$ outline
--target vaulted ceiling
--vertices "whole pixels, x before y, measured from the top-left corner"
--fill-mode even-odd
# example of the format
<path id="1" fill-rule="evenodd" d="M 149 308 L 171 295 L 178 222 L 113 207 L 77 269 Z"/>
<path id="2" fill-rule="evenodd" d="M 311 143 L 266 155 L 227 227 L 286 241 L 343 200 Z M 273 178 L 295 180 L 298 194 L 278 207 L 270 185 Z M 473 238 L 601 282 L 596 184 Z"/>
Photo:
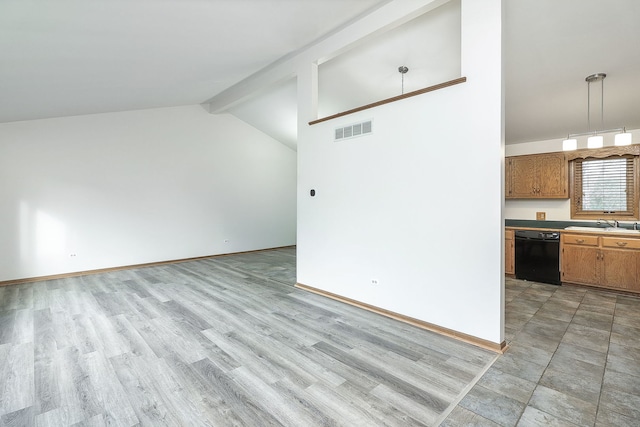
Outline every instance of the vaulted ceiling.
<path id="1" fill-rule="evenodd" d="M 280 58 L 305 46 L 386 1 L 376 0 L 52 0 L 1 0 L 0 5 L 0 122 L 172 106 L 199 104 Z"/>
<path id="2" fill-rule="evenodd" d="M 282 57 L 298 50 L 387 2 L 378 0 L 52 0 L 47 2 L 27 0 L 3 0 L 0 4 L 0 122 L 4 122 L 202 103 Z M 504 45 L 506 97 L 506 143 L 558 138 L 570 132 L 587 131 L 586 75 L 605 72 L 604 127 L 626 126 L 632 129 L 640 129 L 640 29 L 640 2 L 633 0 L 505 0 Z M 259 122 L 265 105 L 271 105 L 272 115 L 280 110 L 283 118 L 291 116 L 292 88 L 285 85 L 235 107 L 235 113 L 249 122 Z M 382 43 L 374 66 L 396 71 L 400 60 L 410 67 L 419 60 L 412 54 L 403 59 L 389 53 L 389 45 Z M 280 140 L 296 140 L 290 129 L 268 129 L 272 119 L 253 124 Z M 352 62 L 347 68 L 332 71 L 343 82 L 354 67 Z M 365 74 L 380 79 L 380 71 Z M 293 123 L 282 118 L 279 123 Z M 421 63 L 415 70 L 427 67 Z"/>

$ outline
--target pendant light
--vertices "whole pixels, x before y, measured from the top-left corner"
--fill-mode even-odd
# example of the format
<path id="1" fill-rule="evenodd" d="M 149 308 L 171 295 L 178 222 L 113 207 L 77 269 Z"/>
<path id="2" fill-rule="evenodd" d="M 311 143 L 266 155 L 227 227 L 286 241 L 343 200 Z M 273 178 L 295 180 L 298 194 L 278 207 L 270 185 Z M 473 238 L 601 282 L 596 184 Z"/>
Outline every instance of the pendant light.
<path id="1" fill-rule="evenodd" d="M 631 133 L 627 132 L 625 128 L 620 128 L 604 130 L 604 79 L 608 76 L 604 73 L 595 73 L 584 78 L 588 85 L 588 106 L 587 110 L 588 132 L 582 133 L 569 134 L 567 139 L 563 140 L 563 151 L 568 151 L 577 149 L 577 141 L 576 137 L 588 135 L 587 142 L 587 148 L 592 149 L 604 147 L 604 138 L 602 134 L 613 132 L 621 132 L 615 135 L 615 145 L 619 146 L 632 144 L 632 137 Z M 590 112 L 591 100 L 591 83 L 600 82 L 600 90 L 601 94 L 600 99 L 600 131 L 597 130 L 591 131 L 591 116 Z"/>
<path id="2" fill-rule="evenodd" d="M 619 146 L 631 145 L 632 141 L 632 135 L 631 133 L 626 131 L 626 128 L 623 128 L 623 132 L 615 135 L 614 145 Z"/>
<path id="3" fill-rule="evenodd" d="M 398 71 L 401 75 L 401 95 L 405 94 L 404 93 L 404 75 L 410 70 L 405 66 L 403 65 L 398 67 Z"/>
<path id="4" fill-rule="evenodd" d="M 563 140 L 563 151 L 569 151 L 576 150 L 577 148 L 577 139 L 573 138 L 570 138 Z"/>

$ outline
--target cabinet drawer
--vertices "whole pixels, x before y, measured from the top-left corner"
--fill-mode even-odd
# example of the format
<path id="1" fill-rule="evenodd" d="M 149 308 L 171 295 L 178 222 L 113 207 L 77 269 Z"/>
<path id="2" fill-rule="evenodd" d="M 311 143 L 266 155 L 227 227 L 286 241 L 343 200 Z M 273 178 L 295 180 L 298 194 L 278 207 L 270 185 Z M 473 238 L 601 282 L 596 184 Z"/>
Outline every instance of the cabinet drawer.
<path id="1" fill-rule="evenodd" d="M 640 239 L 629 238 L 613 237 L 602 237 L 602 247 L 615 248 L 640 249 Z"/>
<path id="2" fill-rule="evenodd" d="M 564 234 L 562 236 L 562 240 L 564 244 L 568 244 L 588 246 L 598 246 L 598 236 L 588 235 Z"/>

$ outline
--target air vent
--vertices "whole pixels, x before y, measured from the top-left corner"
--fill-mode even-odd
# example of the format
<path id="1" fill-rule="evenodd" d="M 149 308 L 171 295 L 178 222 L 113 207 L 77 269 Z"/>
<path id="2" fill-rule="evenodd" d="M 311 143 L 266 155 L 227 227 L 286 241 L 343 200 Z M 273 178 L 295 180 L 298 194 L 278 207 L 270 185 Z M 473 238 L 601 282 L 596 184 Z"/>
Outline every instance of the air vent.
<path id="1" fill-rule="evenodd" d="M 358 123 L 335 129 L 335 141 L 341 140 L 348 139 L 361 136 L 372 133 L 372 119 L 367 121 Z"/>

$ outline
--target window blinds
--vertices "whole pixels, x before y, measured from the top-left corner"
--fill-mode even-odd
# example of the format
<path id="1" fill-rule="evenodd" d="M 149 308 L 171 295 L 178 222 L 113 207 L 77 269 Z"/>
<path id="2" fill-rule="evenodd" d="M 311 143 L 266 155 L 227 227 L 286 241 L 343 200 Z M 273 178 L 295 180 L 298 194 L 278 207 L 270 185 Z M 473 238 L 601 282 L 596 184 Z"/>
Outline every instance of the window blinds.
<path id="1" fill-rule="evenodd" d="M 576 204 L 576 212 L 586 213 L 619 214 L 633 214 L 634 210 L 633 204 L 635 200 L 634 187 L 634 161 L 633 156 L 616 157 L 601 159 L 582 159 L 576 160 L 575 169 L 575 180 L 578 197 L 574 200 Z"/>

